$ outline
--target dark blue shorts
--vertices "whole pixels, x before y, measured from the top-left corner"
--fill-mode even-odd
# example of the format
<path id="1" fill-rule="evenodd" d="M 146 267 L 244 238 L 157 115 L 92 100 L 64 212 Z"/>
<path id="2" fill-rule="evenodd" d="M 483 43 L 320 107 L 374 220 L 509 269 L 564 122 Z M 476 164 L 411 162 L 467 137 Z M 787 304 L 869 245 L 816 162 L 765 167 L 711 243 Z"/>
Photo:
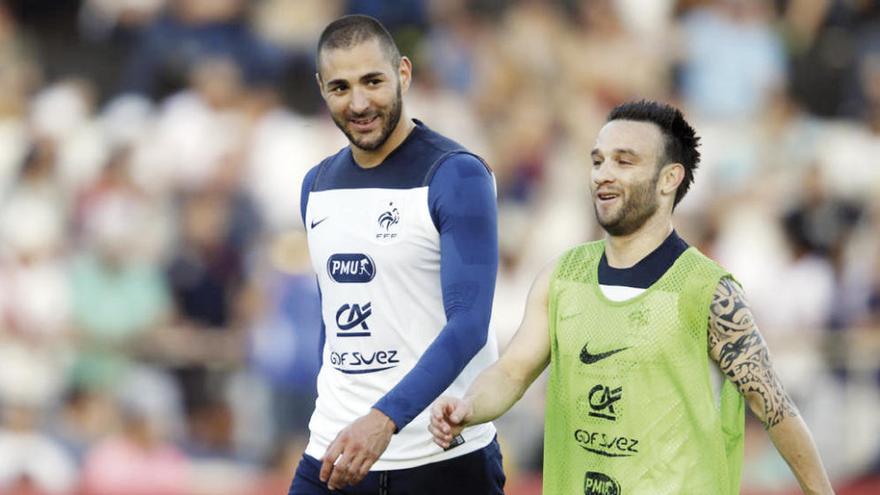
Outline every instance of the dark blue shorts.
<path id="1" fill-rule="evenodd" d="M 288 495 L 447 495 L 502 495 L 505 478 L 502 467 L 502 458 L 496 438 L 483 449 L 451 459 L 413 468 L 387 471 L 371 471 L 359 484 L 331 492 L 319 478 L 321 463 L 315 458 L 304 455 L 298 466 Z"/>

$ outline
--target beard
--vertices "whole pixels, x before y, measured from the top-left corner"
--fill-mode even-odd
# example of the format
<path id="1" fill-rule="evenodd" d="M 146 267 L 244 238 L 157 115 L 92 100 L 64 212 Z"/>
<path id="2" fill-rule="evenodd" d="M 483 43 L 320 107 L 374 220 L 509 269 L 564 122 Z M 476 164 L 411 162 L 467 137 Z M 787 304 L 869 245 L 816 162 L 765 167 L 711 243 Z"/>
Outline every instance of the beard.
<path id="1" fill-rule="evenodd" d="M 365 151 L 374 151 L 380 148 L 387 140 L 399 122 L 402 114 L 402 94 L 400 85 L 398 81 L 395 99 L 388 111 L 377 110 L 356 114 L 333 116 L 334 122 L 347 138 L 351 144 Z M 372 141 L 365 137 L 358 137 L 348 130 L 347 125 L 349 119 L 358 119 L 372 116 L 376 116 L 383 121 L 379 136 L 372 140 Z"/>
<path id="2" fill-rule="evenodd" d="M 659 173 L 654 178 L 630 187 L 629 193 L 621 206 L 615 211 L 603 218 L 594 200 L 594 210 L 599 224 L 607 233 L 613 236 L 624 236 L 629 235 L 641 228 L 645 223 L 657 210 L 659 206 L 656 190 L 656 186 L 659 179 Z"/>

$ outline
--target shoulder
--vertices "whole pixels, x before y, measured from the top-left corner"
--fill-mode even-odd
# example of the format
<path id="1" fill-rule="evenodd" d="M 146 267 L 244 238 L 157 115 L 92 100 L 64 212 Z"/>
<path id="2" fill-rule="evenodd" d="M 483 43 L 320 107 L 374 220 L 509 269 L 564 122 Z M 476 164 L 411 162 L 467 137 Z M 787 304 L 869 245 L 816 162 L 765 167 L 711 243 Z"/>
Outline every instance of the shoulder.
<path id="1" fill-rule="evenodd" d="M 573 265 L 581 265 L 589 262 L 597 257 L 601 256 L 604 251 L 604 240 L 597 240 L 580 244 L 570 248 L 561 254 L 557 262 L 557 271 L 568 269 Z"/>
<path id="2" fill-rule="evenodd" d="M 687 275 L 684 279 L 685 286 L 702 291 L 707 290 L 712 290 L 719 285 L 720 281 L 727 279 L 733 279 L 733 277 L 723 266 L 713 259 L 700 252 L 696 247 L 690 246 L 679 258 L 684 264 L 681 268 Z"/>
<path id="3" fill-rule="evenodd" d="M 302 188 L 304 193 L 308 193 L 312 190 L 315 180 L 321 167 L 323 163 L 314 166 L 306 173 L 303 179 L 302 184 Z"/>
<path id="4" fill-rule="evenodd" d="M 456 174 L 466 178 L 483 176 L 488 177 L 492 175 L 491 168 L 477 155 L 473 153 L 457 142 L 429 128 L 420 121 L 416 121 L 417 125 L 418 139 L 426 156 L 432 156 L 430 168 L 426 174 L 425 183 L 429 185 L 440 170 L 444 176 Z"/>
<path id="5" fill-rule="evenodd" d="M 350 150 L 348 146 L 345 146 L 336 153 L 327 157 L 315 166 L 306 174 L 304 184 L 308 180 L 310 192 L 328 188 L 328 183 L 333 181 L 332 177 L 338 175 L 341 171 L 345 169 L 345 165 L 350 159 Z"/>
<path id="6" fill-rule="evenodd" d="M 422 122 L 414 119 L 416 125 L 418 139 L 426 145 L 431 147 L 441 152 L 456 151 L 467 151 L 466 148 L 456 141 L 441 134 L 433 130 Z"/>
<path id="7" fill-rule="evenodd" d="M 491 170 L 485 162 L 477 156 L 466 151 L 453 151 L 442 157 L 428 173 L 426 179 L 426 183 L 430 186 L 450 182 L 455 182 L 466 179 L 492 179 L 493 177 Z"/>

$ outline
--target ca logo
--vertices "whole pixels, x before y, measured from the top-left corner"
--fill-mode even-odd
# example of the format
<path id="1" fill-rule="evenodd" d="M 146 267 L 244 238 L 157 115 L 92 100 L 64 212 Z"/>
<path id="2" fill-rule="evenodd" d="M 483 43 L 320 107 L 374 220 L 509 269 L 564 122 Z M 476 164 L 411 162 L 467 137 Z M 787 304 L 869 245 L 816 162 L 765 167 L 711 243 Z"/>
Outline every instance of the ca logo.
<path id="1" fill-rule="evenodd" d="M 339 329 L 343 331 L 352 329 L 358 326 L 364 331 L 350 332 L 338 332 L 336 336 L 345 337 L 349 337 L 370 336 L 367 320 L 372 315 L 371 303 L 369 302 L 363 305 L 355 304 L 345 304 L 339 308 L 336 314 L 336 322 Z"/>

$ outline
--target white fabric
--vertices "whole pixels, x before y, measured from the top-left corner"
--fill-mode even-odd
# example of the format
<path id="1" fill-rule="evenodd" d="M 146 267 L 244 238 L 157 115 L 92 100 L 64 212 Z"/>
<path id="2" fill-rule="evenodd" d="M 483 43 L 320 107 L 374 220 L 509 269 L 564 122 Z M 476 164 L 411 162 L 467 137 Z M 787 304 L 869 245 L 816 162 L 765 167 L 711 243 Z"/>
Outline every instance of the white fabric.
<path id="1" fill-rule="evenodd" d="M 409 372 L 446 323 L 441 291 L 439 235 L 432 221 L 428 205 L 428 186 L 410 189 L 355 189 L 312 192 L 309 197 L 306 216 L 310 254 L 322 293 L 322 310 L 326 331 L 326 340 L 322 353 L 323 364 L 318 377 L 318 400 L 310 423 L 311 437 L 305 453 L 320 459 L 339 431 L 364 414 Z M 428 431 L 429 413 L 428 408 L 392 438 L 387 450 L 371 469 L 379 471 L 414 467 L 466 454 L 488 445 L 496 433 L 491 423 L 463 430 L 464 444 L 445 452 L 434 444 Z M 333 254 L 369 255 L 375 275 L 368 283 L 341 283 L 332 279 L 327 262 Z M 475 377 L 497 359 L 497 343 L 494 333 L 490 331 L 486 346 L 475 356 L 445 393 L 461 397 Z M 370 316 L 363 320 L 367 327 L 356 325 L 350 329 L 340 329 L 336 317 L 345 326 L 354 318 L 351 307 L 356 304 L 364 314 L 369 303 Z M 355 337 L 343 336 L 350 333 L 369 334 Z M 387 212 L 384 227 L 378 220 Z M 383 371 L 363 372 L 387 367 Z"/>

